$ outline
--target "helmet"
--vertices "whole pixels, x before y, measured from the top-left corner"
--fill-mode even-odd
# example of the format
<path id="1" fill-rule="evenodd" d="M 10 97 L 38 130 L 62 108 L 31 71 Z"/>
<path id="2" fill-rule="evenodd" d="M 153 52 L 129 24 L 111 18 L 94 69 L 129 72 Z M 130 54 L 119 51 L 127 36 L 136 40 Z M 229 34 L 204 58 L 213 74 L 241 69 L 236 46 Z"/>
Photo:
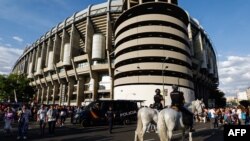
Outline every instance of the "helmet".
<path id="1" fill-rule="evenodd" d="M 173 90 L 178 90 L 178 86 L 174 84 L 175 85 L 172 85 Z"/>
<path id="2" fill-rule="evenodd" d="M 160 93 L 160 89 L 157 88 L 155 91 L 156 93 Z"/>

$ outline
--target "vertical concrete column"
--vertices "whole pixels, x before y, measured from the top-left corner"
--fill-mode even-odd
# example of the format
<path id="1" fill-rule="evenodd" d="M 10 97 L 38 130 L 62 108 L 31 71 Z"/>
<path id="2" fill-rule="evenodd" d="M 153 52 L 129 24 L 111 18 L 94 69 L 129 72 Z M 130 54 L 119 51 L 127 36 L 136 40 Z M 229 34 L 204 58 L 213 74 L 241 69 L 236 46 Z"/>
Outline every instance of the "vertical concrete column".
<path id="1" fill-rule="evenodd" d="M 92 76 L 93 82 L 93 92 L 92 95 L 93 93 L 92 98 L 93 101 L 98 99 L 98 84 L 99 86 L 98 79 L 98 74 L 96 73 L 94 73 L 92 74 L 93 78 Z"/>
<path id="2" fill-rule="evenodd" d="M 41 96 L 41 90 L 42 92 L 41 88 L 37 88 L 37 95 L 36 99 L 37 103 L 39 103 Z"/>
<path id="3" fill-rule="evenodd" d="M 78 81 L 77 82 L 77 96 L 76 100 L 77 106 L 81 106 L 81 102 L 85 101 L 84 100 L 84 78 L 83 77 L 79 77 Z"/>
<path id="4" fill-rule="evenodd" d="M 52 87 L 49 83 L 47 86 L 47 91 L 46 100 L 46 104 L 49 104 L 49 99 L 51 96 L 51 91 Z"/>
<path id="5" fill-rule="evenodd" d="M 58 63 L 60 60 L 61 44 L 61 39 L 59 35 L 57 34 L 55 34 L 55 40 L 53 46 L 54 55 L 54 59 L 55 63 Z"/>
<path id="6" fill-rule="evenodd" d="M 36 51 L 35 63 L 34 61 L 35 65 L 36 74 L 38 70 L 41 69 L 41 65 L 40 67 L 38 60 L 39 60 L 39 57 L 41 57 L 41 47 L 39 44 L 36 50 Z"/>
<path id="7" fill-rule="evenodd" d="M 70 40 L 68 32 L 67 33 L 66 29 L 63 29 L 62 39 L 61 48 L 60 56 L 60 60 L 63 61 L 64 55 L 64 45 L 67 43 L 69 43 L 69 38 Z"/>
<path id="8" fill-rule="evenodd" d="M 67 106 L 70 106 L 70 101 L 73 93 L 74 87 L 74 79 L 72 78 L 70 78 L 68 82 L 67 96 Z"/>
<path id="9" fill-rule="evenodd" d="M 53 96 L 52 103 L 55 104 L 55 97 L 57 97 L 58 96 L 60 91 L 59 90 L 59 85 L 55 80 L 53 87 L 53 95 L 52 93 Z"/>
<path id="10" fill-rule="evenodd" d="M 59 105 L 62 105 L 63 103 L 62 94 L 64 90 L 63 89 L 63 85 L 65 84 L 61 83 L 60 85 L 59 96 Z"/>
<path id="11" fill-rule="evenodd" d="M 92 40 L 94 32 L 94 28 L 92 24 L 91 20 L 88 16 L 87 18 L 86 23 L 86 31 L 85 36 L 86 34 L 85 41 L 85 52 L 87 52 L 90 56 L 91 59 L 92 49 Z"/>
<path id="12" fill-rule="evenodd" d="M 49 52 L 52 51 L 53 51 L 53 41 L 51 37 L 48 39 L 47 51 L 46 49 L 46 55 L 45 66 L 48 67 L 48 66 Z"/>
<path id="13" fill-rule="evenodd" d="M 71 27 L 70 40 L 71 52 L 71 56 L 72 58 L 78 55 L 79 53 L 80 41 L 80 37 L 79 33 L 76 28 L 74 24 L 73 23 Z"/>
<path id="14" fill-rule="evenodd" d="M 127 0 L 127 9 L 130 9 L 130 0 Z"/>
<path id="15" fill-rule="evenodd" d="M 107 16 L 107 21 L 106 36 L 106 43 L 107 57 L 109 66 L 108 70 L 109 68 L 109 75 L 111 79 L 110 97 L 110 99 L 113 99 L 113 91 L 114 93 L 113 88 L 114 84 L 113 75 L 112 63 L 111 56 L 114 52 L 112 52 L 112 32 L 113 34 L 111 22 L 110 14 L 108 11 Z"/>
<path id="16" fill-rule="evenodd" d="M 42 87 L 42 91 L 41 100 L 41 104 L 45 103 L 44 102 L 47 91 L 47 87 Z"/>
<path id="17" fill-rule="evenodd" d="M 189 23 L 187 28 L 188 30 L 188 35 L 190 43 L 190 48 L 191 46 L 190 52 L 191 50 L 191 55 L 194 55 L 194 51 L 193 42 L 193 36 L 191 27 L 191 23 Z"/>
<path id="18" fill-rule="evenodd" d="M 45 64 L 47 57 L 46 59 L 47 53 L 47 46 L 45 42 L 43 42 L 41 49 L 41 68 L 45 68 Z"/>

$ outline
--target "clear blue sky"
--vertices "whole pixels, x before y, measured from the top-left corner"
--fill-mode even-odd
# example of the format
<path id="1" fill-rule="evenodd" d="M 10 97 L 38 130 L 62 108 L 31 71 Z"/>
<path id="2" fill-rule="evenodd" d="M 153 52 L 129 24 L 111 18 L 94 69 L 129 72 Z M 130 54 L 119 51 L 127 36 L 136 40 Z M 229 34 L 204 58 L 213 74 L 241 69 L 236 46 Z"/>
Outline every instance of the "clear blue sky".
<path id="1" fill-rule="evenodd" d="M 191 16 L 199 20 L 200 23 L 208 33 L 213 43 L 215 49 L 217 53 L 220 79 L 220 88 L 228 95 L 232 95 L 239 91 L 245 90 L 246 88 L 250 86 L 250 51 L 248 47 L 250 44 L 250 15 L 249 17 L 250 9 L 250 1 L 246 0 L 179 0 L 179 6 L 189 12 Z M 19 55 L 21 54 L 24 47 L 34 42 L 53 27 L 66 18 L 73 15 L 73 13 L 86 8 L 90 4 L 105 2 L 107 0 L 0 0 L 0 74 L 8 74 L 11 70 L 11 68 Z"/>

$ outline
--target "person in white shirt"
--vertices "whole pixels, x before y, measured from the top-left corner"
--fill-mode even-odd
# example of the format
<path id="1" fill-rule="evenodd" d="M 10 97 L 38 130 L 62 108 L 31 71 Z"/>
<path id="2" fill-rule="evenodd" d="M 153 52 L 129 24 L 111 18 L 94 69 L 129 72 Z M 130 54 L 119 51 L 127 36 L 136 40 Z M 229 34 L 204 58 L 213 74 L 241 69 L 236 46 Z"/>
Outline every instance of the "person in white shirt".
<path id="1" fill-rule="evenodd" d="M 55 110 L 52 104 L 47 112 L 47 118 L 49 129 L 49 134 L 54 135 L 56 120 L 57 112 L 56 108 Z"/>
<path id="2" fill-rule="evenodd" d="M 213 128 L 216 128 L 217 120 L 216 122 L 217 118 L 216 115 L 217 117 L 216 113 L 215 108 L 212 108 L 208 111 L 210 115 L 211 120 L 210 118 L 210 120 L 212 124 L 211 123 L 211 128 L 213 124 Z"/>
<path id="3" fill-rule="evenodd" d="M 46 118 L 47 114 L 46 116 L 47 111 L 44 106 L 45 105 L 41 105 L 41 109 L 38 110 L 37 115 L 37 121 L 39 122 L 40 128 L 40 135 L 43 136 L 44 136 L 44 132 L 46 125 L 46 120 L 47 116 Z"/>

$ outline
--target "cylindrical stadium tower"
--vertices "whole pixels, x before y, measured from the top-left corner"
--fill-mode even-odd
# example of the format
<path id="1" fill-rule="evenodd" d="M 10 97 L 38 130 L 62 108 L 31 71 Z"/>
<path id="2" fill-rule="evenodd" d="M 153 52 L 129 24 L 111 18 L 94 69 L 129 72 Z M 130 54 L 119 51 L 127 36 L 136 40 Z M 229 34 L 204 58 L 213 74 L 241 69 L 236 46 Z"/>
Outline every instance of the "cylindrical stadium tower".
<path id="1" fill-rule="evenodd" d="M 126 96 L 134 99 L 142 99 L 147 101 L 147 105 L 153 102 L 154 91 L 158 88 L 161 89 L 166 100 L 166 105 L 170 105 L 171 101 L 169 95 L 172 85 L 175 84 L 179 86 L 180 90 L 184 92 L 185 100 L 188 102 L 194 100 L 194 86 L 192 80 L 190 45 L 188 35 L 188 16 L 185 11 L 174 4 L 165 2 L 150 2 L 137 5 L 124 12 L 117 20 L 115 24 L 115 64 L 114 87 L 114 99 L 119 99 Z"/>

